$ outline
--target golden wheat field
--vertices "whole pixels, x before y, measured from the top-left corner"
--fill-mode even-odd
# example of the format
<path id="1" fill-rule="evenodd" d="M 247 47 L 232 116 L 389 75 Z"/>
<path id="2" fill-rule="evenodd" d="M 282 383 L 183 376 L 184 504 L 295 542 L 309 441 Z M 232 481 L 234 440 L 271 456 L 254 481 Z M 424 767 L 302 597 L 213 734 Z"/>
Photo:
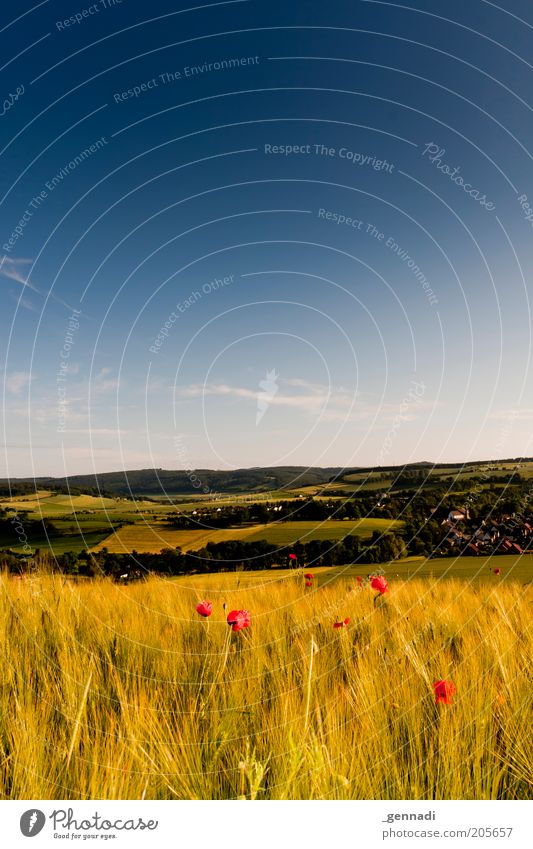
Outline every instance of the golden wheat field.
<path id="1" fill-rule="evenodd" d="M 236 574 L 171 580 L 153 578 L 124 587 L 104 579 L 74 583 L 54 574 L 15 579 L 2 576 L 1 617 L 0 777 L 2 798 L 21 799 L 523 799 L 532 797 L 530 721 L 532 702 L 531 673 L 531 594 L 520 582 L 495 585 L 450 580 L 390 581 L 390 592 L 376 600 L 374 590 L 347 581 L 308 589 L 300 575 L 240 584 Z M 252 626 L 235 634 L 225 621 L 231 608 L 249 610 Z M 436 704 L 433 683 L 441 679 L 452 681 L 456 689 L 452 704 Z M 194 607 L 203 598 L 214 602 L 211 618 L 200 618 Z M 348 626 L 334 629 L 334 623 L 349 617 Z"/>

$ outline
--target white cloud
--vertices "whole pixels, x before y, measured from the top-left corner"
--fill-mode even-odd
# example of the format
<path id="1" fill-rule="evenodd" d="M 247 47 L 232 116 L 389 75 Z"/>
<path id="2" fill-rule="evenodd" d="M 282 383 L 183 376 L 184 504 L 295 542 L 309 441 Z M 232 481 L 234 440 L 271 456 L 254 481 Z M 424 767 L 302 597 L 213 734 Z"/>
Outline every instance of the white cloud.
<path id="1" fill-rule="evenodd" d="M 118 436 L 116 437 L 124 436 L 128 434 L 137 433 L 136 431 L 126 429 L 116 428 L 95 427 L 89 428 L 68 428 L 68 421 L 64 434 L 70 434 L 85 435 L 93 437 L 109 437 Z"/>
<path id="2" fill-rule="evenodd" d="M 114 391 L 118 388 L 120 384 L 119 380 L 107 377 L 112 373 L 112 369 L 109 367 L 103 367 L 94 377 L 91 386 L 91 394 L 96 395 L 103 394 Z"/>
<path id="3" fill-rule="evenodd" d="M 237 387 L 226 384 L 194 384 L 176 390 L 177 397 L 192 398 L 208 396 L 228 396 L 252 401 L 257 404 L 258 397 L 263 393 L 242 387 Z M 290 395 L 279 393 L 268 400 L 271 406 L 289 407 L 315 413 L 328 401 L 328 394 L 323 392 L 310 394 Z"/>
<path id="4" fill-rule="evenodd" d="M 16 282 L 23 286 L 25 289 L 29 289 L 42 297 L 50 297 L 68 309 L 73 310 L 71 306 L 60 298 L 52 293 L 42 292 L 35 284 L 28 282 L 32 269 L 31 267 L 27 273 L 25 266 L 32 266 L 34 259 L 16 258 L 10 257 L 3 254 L 0 258 L 0 276 Z M 20 301 L 25 308 L 35 311 L 32 302 L 27 299 L 21 298 Z"/>
<path id="5" fill-rule="evenodd" d="M 27 310 L 31 312 L 39 312 L 38 308 L 34 302 L 29 298 L 22 294 L 17 294 L 14 292 L 10 292 L 10 297 L 13 302 Z"/>
<path id="6" fill-rule="evenodd" d="M 489 418 L 493 420 L 504 421 L 511 425 L 513 421 L 529 421 L 533 419 L 533 408 L 523 408 L 521 409 L 507 409 L 496 410 L 489 415 Z"/>
<path id="7" fill-rule="evenodd" d="M 281 392 L 269 399 L 270 407 L 284 407 L 314 416 L 320 415 L 322 422 L 334 422 L 363 421 L 376 417 L 381 425 L 394 419 L 399 415 L 401 408 L 400 402 L 384 402 L 377 404 L 370 399 L 365 401 L 361 393 L 356 394 L 343 387 L 330 387 L 297 379 L 279 379 L 283 386 L 306 391 L 293 393 Z M 214 396 L 241 399 L 255 404 L 261 393 L 247 388 L 222 384 L 194 384 L 176 389 L 176 397 L 184 400 Z M 436 401 L 418 398 L 409 405 L 409 410 L 402 410 L 402 421 L 407 422 L 414 421 L 421 415 L 430 411 L 436 406 L 440 406 Z"/>
<path id="8" fill-rule="evenodd" d="M 285 379 L 287 378 L 280 378 L 279 382 L 285 385 L 305 389 L 313 393 L 322 395 L 326 392 L 329 390 L 322 384 L 317 384 L 297 378 Z"/>
<path id="9" fill-rule="evenodd" d="M 13 280 L 36 291 L 38 291 L 33 285 L 28 282 L 28 276 L 24 271 L 24 266 L 31 265 L 34 261 L 30 259 L 16 259 L 3 255 L 0 259 L 0 274 L 5 277 Z"/>
<path id="10" fill-rule="evenodd" d="M 28 386 L 33 378 L 30 372 L 18 371 L 14 372 L 7 376 L 5 383 L 6 388 L 12 395 L 20 395 L 24 389 Z"/>

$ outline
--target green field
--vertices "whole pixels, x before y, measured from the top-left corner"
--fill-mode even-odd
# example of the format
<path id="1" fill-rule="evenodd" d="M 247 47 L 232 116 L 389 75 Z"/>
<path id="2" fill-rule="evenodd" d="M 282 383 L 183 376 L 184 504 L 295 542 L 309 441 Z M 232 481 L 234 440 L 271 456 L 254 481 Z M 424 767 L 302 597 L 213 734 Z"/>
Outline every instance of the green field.
<path id="1" fill-rule="evenodd" d="M 53 519 L 61 516 L 76 515 L 80 516 L 89 515 L 115 515 L 119 513 L 125 515 L 137 515 L 144 512 L 168 512 L 168 506 L 160 505 L 144 500 L 134 501 L 123 498 L 113 498 L 97 497 L 89 495 L 75 495 L 57 494 L 44 490 L 28 496 L 9 498 L 0 498 L 0 508 L 26 514 L 30 519 L 43 518 Z"/>
<path id="2" fill-rule="evenodd" d="M 383 533 L 402 526 L 402 522 L 386 519 L 360 519 L 351 521 L 340 521 L 330 520 L 319 524 L 309 521 L 297 521 L 223 529 L 173 529 L 162 523 L 152 523 L 138 522 L 134 525 L 125 526 L 96 545 L 95 550 L 105 548 L 114 553 L 129 551 L 146 552 L 158 552 L 164 548 L 180 548 L 184 551 L 193 551 L 202 548 L 209 542 L 219 542 L 236 539 L 250 541 L 265 540 L 280 546 L 290 545 L 298 540 L 307 541 L 317 539 L 338 541 L 349 534 L 353 534 L 363 538 L 370 538 L 375 530 Z"/>
<path id="3" fill-rule="evenodd" d="M 21 520 L 23 527 L 27 522 L 45 519 L 50 520 L 61 535 L 47 535 L 43 533 L 28 533 L 28 542 L 32 549 L 51 550 L 58 555 L 68 551 L 78 552 L 93 547 L 110 534 L 120 523 L 133 523 L 146 518 L 151 521 L 169 515 L 169 505 L 160 505 L 147 501 L 134 501 L 121 498 L 109 498 L 80 495 L 55 494 L 49 491 L 42 490 L 30 495 L 0 499 L 0 508 L 6 510 L 8 518 Z M 25 541 L 20 539 L 14 527 L 15 522 L 8 522 L 0 530 L 0 548 L 8 548 L 16 552 L 22 552 Z"/>
<path id="4" fill-rule="evenodd" d="M 33 551 L 52 551 L 56 556 L 68 552 L 79 553 L 95 546 L 109 534 L 109 528 L 101 528 L 97 530 L 57 536 L 48 538 L 44 535 L 31 536 L 28 543 Z M 19 541 L 17 537 L 4 535 L 0 535 L 0 549 L 8 549 L 16 553 L 30 553 L 24 547 L 24 542 Z"/>
<path id="5" fill-rule="evenodd" d="M 174 530 L 164 521 L 178 512 L 188 513 L 214 503 L 229 506 L 250 503 L 250 496 L 198 500 L 197 496 L 155 501 L 135 501 L 122 498 L 102 498 L 89 495 L 65 495 L 43 490 L 27 496 L 0 499 L 0 508 L 8 509 L 8 516 L 21 518 L 22 522 L 49 519 L 62 535 L 47 538 L 45 534 L 29 535 L 29 543 L 33 549 L 51 550 L 57 554 L 67 551 L 78 552 L 88 548 L 97 550 L 105 546 L 112 552 L 136 551 L 143 552 L 157 552 L 164 548 L 198 549 L 210 542 L 219 542 L 231 539 L 266 539 L 280 545 L 290 544 L 298 539 L 329 539 L 338 540 L 350 532 L 369 538 L 374 530 L 382 531 L 393 527 L 395 523 L 388 520 L 372 519 L 349 522 L 329 521 L 317 526 L 312 522 L 293 522 L 280 525 L 257 525 L 219 530 L 204 529 Z M 23 544 L 9 523 L 0 534 L 0 547 L 22 552 Z M 271 501 L 287 500 L 296 496 L 284 491 L 272 493 Z"/>

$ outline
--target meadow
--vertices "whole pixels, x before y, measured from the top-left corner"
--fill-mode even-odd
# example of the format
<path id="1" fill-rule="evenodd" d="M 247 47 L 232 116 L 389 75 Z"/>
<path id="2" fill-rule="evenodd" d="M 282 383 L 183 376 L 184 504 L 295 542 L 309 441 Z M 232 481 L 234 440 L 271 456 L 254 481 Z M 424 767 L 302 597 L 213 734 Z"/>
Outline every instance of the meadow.
<path id="1" fill-rule="evenodd" d="M 330 580 L 332 570 L 319 570 L 309 589 L 299 573 L 276 572 L 163 579 L 155 577 L 123 587 L 105 579 L 73 580 L 41 571 L 23 578 L 1 575 L 0 655 L 4 672 L 0 687 L 0 792 L 4 798 L 33 799 L 525 799 L 533 796 L 531 737 L 526 734 L 531 715 L 531 589 L 513 579 L 479 581 L 389 578 L 389 591 L 380 597 L 350 569 Z M 252 625 L 234 634 L 225 619 L 233 608 L 249 610 Z M 433 684 L 441 679 L 453 682 L 457 691 L 450 704 L 436 702 Z M 205 597 L 214 604 L 211 618 L 201 618 L 194 608 Z M 349 617 L 346 627 L 333 628 Z"/>

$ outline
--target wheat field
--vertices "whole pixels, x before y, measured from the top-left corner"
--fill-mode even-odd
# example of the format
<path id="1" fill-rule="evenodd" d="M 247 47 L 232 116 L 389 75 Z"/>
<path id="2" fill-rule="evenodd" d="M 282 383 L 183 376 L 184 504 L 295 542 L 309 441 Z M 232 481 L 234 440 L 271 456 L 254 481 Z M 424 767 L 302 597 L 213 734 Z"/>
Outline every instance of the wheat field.
<path id="1" fill-rule="evenodd" d="M 154 579 L 124 587 L 103 579 L 74 582 L 49 573 L 16 579 L 4 573 L 1 579 L 0 656 L 3 671 L 0 695 L 0 794 L 6 799 L 523 799 L 532 797 L 530 720 L 532 704 L 531 671 L 531 592 L 518 581 L 495 585 L 454 580 L 390 580 L 390 592 L 376 600 L 374 590 L 347 581 L 306 589 L 301 575 L 239 584 L 239 575 L 212 575 L 207 581 Z M 225 621 L 231 608 L 246 608 L 251 614 L 251 627 L 234 634 Z M 452 680 L 457 690 L 452 704 L 436 704 L 432 683 L 440 679 Z M 199 600 L 213 601 L 213 616 L 203 620 L 194 609 Z M 335 629 L 333 623 L 350 616 L 349 626 Z"/>

